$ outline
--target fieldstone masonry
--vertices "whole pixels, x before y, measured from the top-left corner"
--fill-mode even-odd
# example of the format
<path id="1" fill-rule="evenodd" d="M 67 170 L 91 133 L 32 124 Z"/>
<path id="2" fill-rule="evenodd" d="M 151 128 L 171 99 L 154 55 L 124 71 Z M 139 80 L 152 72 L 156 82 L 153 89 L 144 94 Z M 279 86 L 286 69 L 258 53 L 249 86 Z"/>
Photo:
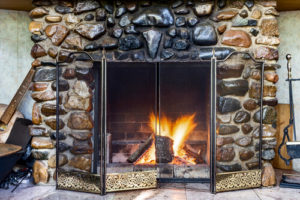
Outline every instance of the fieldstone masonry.
<path id="1" fill-rule="evenodd" d="M 175 1 L 110 1 L 80 0 L 76 1 L 34 0 L 33 4 L 37 7 L 30 12 L 31 22 L 28 29 L 32 34 L 31 38 L 35 43 L 31 50 L 31 54 L 34 59 L 32 65 L 37 68 L 32 88 L 33 92 L 32 97 L 36 102 L 32 109 L 34 125 L 31 129 L 33 154 L 37 161 L 34 165 L 34 179 L 36 183 L 53 183 L 53 179 L 55 164 L 55 138 L 60 137 L 60 148 L 61 156 L 59 166 L 70 169 L 87 171 L 91 171 L 92 135 L 91 130 L 95 126 L 92 118 L 93 104 L 94 80 L 91 70 L 91 64 L 84 55 L 67 59 L 70 52 L 77 51 L 88 51 L 96 60 L 102 57 L 100 50 L 106 48 L 108 60 L 137 61 L 186 60 L 209 60 L 212 55 L 212 48 L 215 47 L 217 58 L 222 59 L 235 50 L 250 52 L 257 59 L 266 60 L 263 119 L 264 124 L 263 147 L 263 158 L 266 167 L 265 173 L 272 171 L 268 162 L 274 158 L 274 148 L 276 144 L 276 130 L 274 126 L 276 118 L 276 112 L 273 106 L 277 104 L 275 84 L 278 80 L 277 69 L 278 52 L 277 47 L 280 42 L 277 21 L 275 17 L 279 15 L 275 8 L 277 1 L 269 0 L 224 0 L 212 1 L 208 0 L 190 1 L 179 0 Z M 223 172 L 253 169 L 258 168 L 258 161 L 257 157 L 258 149 L 257 143 L 259 131 L 258 126 L 260 117 L 259 108 L 257 104 L 260 96 L 260 71 L 249 64 L 249 59 L 245 57 L 239 59 L 239 63 L 229 62 L 218 64 L 218 123 L 217 152 L 218 170 Z M 56 87 L 55 78 L 55 59 L 71 63 L 62 68 L 62 79 L 59 84 L 61 92 L 60 101 L 60 110 L 61 118 L 59 126 L 61 131 L 57 137 L 55 133 L 56 124 L 55 117 L 55 91 Z M 270 185 L 275 184 L 270 174 L 264 174 L 264 185 Z"/>

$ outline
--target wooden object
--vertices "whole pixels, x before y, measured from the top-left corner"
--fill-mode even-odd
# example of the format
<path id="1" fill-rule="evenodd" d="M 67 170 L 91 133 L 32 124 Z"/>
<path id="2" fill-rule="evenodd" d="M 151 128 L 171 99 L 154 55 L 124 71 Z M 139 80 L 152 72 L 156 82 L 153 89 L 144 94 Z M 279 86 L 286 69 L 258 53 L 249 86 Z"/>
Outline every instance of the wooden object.
<path id="1" fill-rule="evenodd" d="M 0 121 L 7 125 L 10 121 L 14 114 L 17 109 L 18 106 L 26 92 L 30 85 L 32 81 L 32 79 L 35 73 L 35 71 L 32 67 L 30 70 L 23 81 L 21 85 L 17 91 L 15 95 L 6 109 L 2 115 L 0 119 Z"/>
<path id="2" fill-rule="evenodd" d="M 9 144 L 0 144 L 0 157 L 2 157 L 10 155 L 16 153 L 22 149 L 22 147 L 17 145 Z"/>
<path id="3" fill-rule="evenodd" d="M 171 138 L 163 136 L 155 136 L 156 155 L 156 163 L 167 163 L 172 162 L 172 161 L 174 157 L 173 145 L 173 141 Z"/>
<path id="4" fill-rule="evenodd" d="M 298 0 L 277 0 L 277 10 L 280 11 L 285 11 L 300 10 L 300 1 Z"/>
<path id="5" fill-rule="evenodd" d="M 3 123 L 2 127 L 0 124 L 0 143 L 5 143 L 7 139 L 10 134 L 15 122 L 17 118 L 23 118 L 23 116 L 18 110 L 13 116 L 8 125 L 4 125 Z M 0 117 L 6 109 L 8 105 L 0 104 Z"/>
<path id="6" fill-rule="evenodd" d="M 133 163 L 139 159 L 147 149 L 149 149 L 153 142 L 153 137 L 152 135 L 144 142 L 146 143 L 141 144 L 137 150 L 132 154 L 130 156 L 127 160 L 129 163 Z"/>
<path id="7" fill-rule="evenodd" d="M 17 118 L 23 118 L 23 115 L 19 112 L 16 111 L 18 106 L 29 87 L 32 81 L 32 79 L 35 73 L 35 71 L 32 67 L 26 76 L 18 90 L 8 106 L 4 105 L 5 104 L 0 104 L 0 143 L 5 143 Z"/>
<path id="8" fill-rule="evenodd" d="M 194 158 L 196 159 L 196 163 L 205 163 L 204 161 L 201 157 L 201 150 L 198 151 L 200 152 L 198 152 L 189 145 L 185 145 L 183 149 L 184 149 L 189 156 Z"/>
<path id="9" fill-rule="evenodd" d="M 277 141 L 277 146 L 275 150 L 276 154 L 274 160 L 273 158 L 272 164 L 274 168 L 283 169 L 292 169 L 292 161 L 288 167 L 283 160 L 279 157 L 278 152 L 278 148 L 282 141 L 283 135 L 283 130 L 289 123 L 289 111 L 290 107 L 289 104 L 279 104 L 276 106 L 277 116 L 277 135 L 276 133 Z M 289 158 L 289 157 L 286 151 L 286 146 L 284 146 L 281 151 L 283 156 L 287 158 Z M 289 136 L 293 141 L 293 133 L 292 126 L 289 130 Z"/>
<path id="10" fill-rule="evenodd" d="M 3 0 L 1 1 L 0 2 L 0 9 L 16 10 L 25 11 L 29 11 L 35 7 L 32 4 L 32 0 L 12 0 L 6 1 L 8 0 Z"/>
<path id="11" fill-rule="evenodd" d="M 29 11 L 33 9 L 32 0 L 14 0 L 6 1 L 2 0 L 4 1 L 0 1 L 0 9 L 18 10 L 25 11 Z M 300 1 L 296 0 L 277 0 L 277 9 L 280 11 L 300 10 Z"/>

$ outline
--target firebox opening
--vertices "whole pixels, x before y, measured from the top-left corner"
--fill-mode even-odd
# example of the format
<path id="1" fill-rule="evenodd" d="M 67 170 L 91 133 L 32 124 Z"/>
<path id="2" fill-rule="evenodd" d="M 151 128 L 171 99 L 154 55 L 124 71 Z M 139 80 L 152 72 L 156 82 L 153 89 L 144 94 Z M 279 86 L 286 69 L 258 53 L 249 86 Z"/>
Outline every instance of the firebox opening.
<path id="1" fill-rule="evenodd" d="M 169 173 L 168 178 L 184 176 L 187 169 L 196 173 L 196 168 L 202 168 L 208 171 L 209 159 L 209 136 L 210 104 L 210 62 L 188 62 L 134 63 L 108 62 L 107 114 L 108 130 L 109 135 L 108 166 L 119 166 L 112 169 L 115 169 L 121 166 L 130 166 L 134 169 L 141 170 L 163 165 L 165 166 L 161 173 Z M 198 175 L 191 174 L 190 178 L 199 178 Z"/>

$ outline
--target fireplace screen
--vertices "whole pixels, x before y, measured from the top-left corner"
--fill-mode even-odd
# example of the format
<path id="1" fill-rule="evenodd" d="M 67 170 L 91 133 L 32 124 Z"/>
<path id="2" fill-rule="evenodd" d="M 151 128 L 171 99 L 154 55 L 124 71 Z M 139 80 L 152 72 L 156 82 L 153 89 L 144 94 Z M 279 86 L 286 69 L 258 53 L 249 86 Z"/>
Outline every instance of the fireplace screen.
<path id="1" fill-rule="evenodd" d="M 213 128 L 215 133 L 214 138 L 210 143 L 213 147 L 212 152 L 214 162 L 211 167 L 214 175 L 211 180 L 212 192 L 220 192 L 234 190 L 253 188 L 261 186 L 261 174 L 262 140 L 263 130 L 262 123 L 270 123 L 263 120 L 263 106 L 263 97 L 268 97 L 268 94 L 264 93 L 264 63 L 256 61 L 247 53 L 234 52 L 224 60 L 219 60 L 213 59 L 212 62 L 216 64 L 216 70 L 214 76 L 217 77 L 214 84 L 217 86 L 213 88 L 215 96 L 214 99 L 216 106 L 214 118 L 215 124 Z"/>
<path id="2" fill-rule="evenodd" d="M 204 62 L 190 63 L 178 62 L 144 63 L 143 62 L 131 63 L 108 62 L 107 69 L 107 126 L 108 150 L 107 154 L 108 160 L 107 167 L 107 171 L 112 173 L 126 170 L 131 171 L 138 171 L 157 170 L 158 174 L 158 178 L 162 181 L 187 181 L 190 179 L 198 179 L 198 181 L 204 181 L 209 179 L 209 140 L 210 106 L 210 62 Z"/>
<path id="3" fill-rule="evenodd" d="M 57 136 L 61 132 L 65 132 L 66 137 L 56 137 L 56 162 L 57 188 L 97 193 L 102 194 L 109 192 L 151 188 L 157 187 L 157 182 L 211 182 L 211 192 L 216 192 L 254 187 L 260 186 L 261 170 L 261 148 L 262 122 L 259 116 L 262 112 L 263 76 L 264 70 L 263 63 L 254 61 L 248 54 L 234 52 L 224 60 L 218 60 L 214 55 L 211 60 L 194 62 L 106 62 L 105 58 L 95 61 L 88 54 L 84 57 L 80 56 L 71 63 L 57 63 L 57 91 Z M 65 92 L 62 87 L 65 81 L 72 83 L 69 91 Z M 250 111 L 244 104 L 250 99 L 255 106 Z M 60 127 L 60 120 L 67 121 L 66 127 Z M 256 79 L 250 78 L 253 71 L 257 73 Z M 69 163 L 60 164 L 67 158 Z M 78 54 L 73 52 L 69 57 Z M 60 112 L 62 107 L 66 112 Z"/>
<path id="4" fill-rule="evenodd" d="M 185 63 L 177 62 L 159 63 L 159 78 L 158 125 L 158 129 L 155 142 L 156 146 L 156 161 L 159 165 L 160 171 L 160 178 L 173 178 L 178 180 L 183 179 L 199 179 L 199 181 L 204 181 L 209 179 L 209 142 L 209 137 L 210 131 L 209 127 L 210 121 L 210 62 Z"/>

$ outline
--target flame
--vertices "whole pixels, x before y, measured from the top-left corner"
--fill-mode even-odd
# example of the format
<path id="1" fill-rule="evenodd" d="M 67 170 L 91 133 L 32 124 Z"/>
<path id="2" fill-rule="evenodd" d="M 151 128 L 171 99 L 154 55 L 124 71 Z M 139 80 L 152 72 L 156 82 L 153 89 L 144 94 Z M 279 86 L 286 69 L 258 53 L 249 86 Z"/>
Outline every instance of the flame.
<path id="1" fill-rule="evenodd" d="M 133 164 L 148 164 L 152 165 L 156 164 L 155 146 L 155 142 L 153 142 L 149 149 Z"/>
<path id="2" fill-rule="evenodd" d="M 173 141 L 174 158 L 171 164 L 196 164 L 196 158 L 190 157 L 184 149 L 185 142 L 191 132 L 195 129 L 197 125 L 194 121 L 195 117 L 195 113 L 191 115 L 186 115 L 179 117 L 174 123 L 164 115 L 160 118 L 162 119 L 158 121 L 158 117 L 155 117 L 154 113 L 151 113 L 149 117 L 151 122 L 150 125 L 154 133 L 161 133 L 157 135 L 166 136 L 172 139 Z M 151 146 L 134 164 L 156 164 L 155 145 L 154 141 Z M 153 141 L 155 140 L 155 136 L 153 133 Z"/>

